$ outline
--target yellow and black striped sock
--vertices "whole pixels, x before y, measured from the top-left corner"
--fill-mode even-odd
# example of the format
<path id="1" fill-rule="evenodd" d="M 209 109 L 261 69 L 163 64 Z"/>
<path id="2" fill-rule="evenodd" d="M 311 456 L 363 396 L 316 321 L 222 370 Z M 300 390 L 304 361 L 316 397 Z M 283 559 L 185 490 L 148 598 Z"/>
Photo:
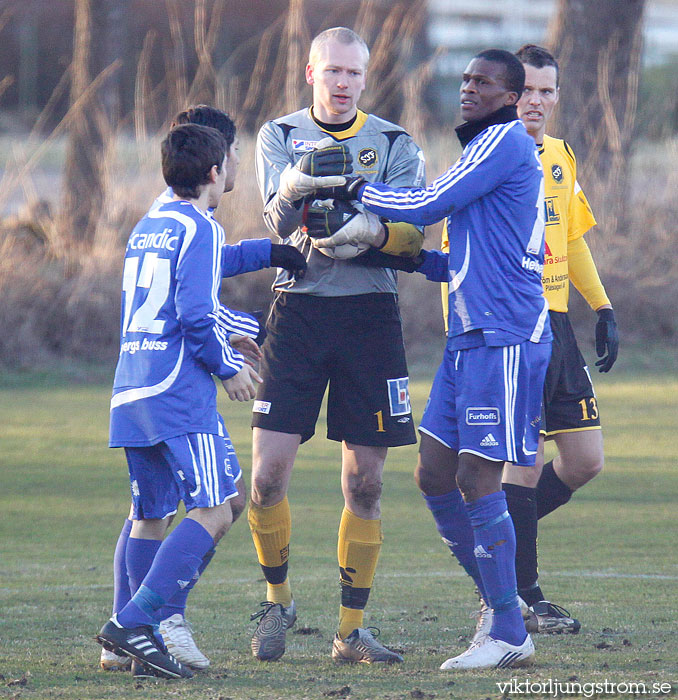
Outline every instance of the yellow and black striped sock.
<path id="1" fill-rule="evenodd" d="M 287 496 L 279 503 L 270 507 L 262 507 L 250 502 L 248 514 L 248 520 L 259 562 L 267 582 L 267 600 L 275 603 L 279 603 L 286 607 L 292 603 L 291 587 L 288 578 L 288 566 L 289 546 L 291 534 L 291 516 Z"/>
<path id="2" fill-rule="evenodd" d="M 363 611 L 367 603 L 377 565 L 382 542 L 381 521 L 363 519 L 344 508 L 339 528 L 338 545 L 338 559 L 340 571 L 341 599 L 338 634 L 343 639 L 363 624 Z"/>

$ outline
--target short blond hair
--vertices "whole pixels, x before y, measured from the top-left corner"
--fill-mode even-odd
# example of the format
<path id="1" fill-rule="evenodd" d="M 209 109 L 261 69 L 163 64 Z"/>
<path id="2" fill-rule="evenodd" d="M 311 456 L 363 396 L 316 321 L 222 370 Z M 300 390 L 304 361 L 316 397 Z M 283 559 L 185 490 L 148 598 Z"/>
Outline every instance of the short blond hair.
<path id="1" fill-rule="evenodd" d="M 319 57 L 320 53 L 330 40 L 334 40 L 345 45 L 356 44 L 362 49 L 365 59 L 365 66 L 368 63 L 370 54 L 368 46 L 365 42 L 357 33 L 350 29 L 345 27 L 333 27 L 322 32 L 315 37 L 312 42 L 309 53 L 309 64 L 314 66 Z"/>

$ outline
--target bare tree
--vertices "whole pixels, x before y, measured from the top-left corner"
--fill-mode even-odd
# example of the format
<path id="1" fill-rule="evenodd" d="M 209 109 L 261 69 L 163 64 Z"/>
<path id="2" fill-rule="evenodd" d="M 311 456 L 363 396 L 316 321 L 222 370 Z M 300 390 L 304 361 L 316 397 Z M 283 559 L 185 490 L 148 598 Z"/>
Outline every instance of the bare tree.
<path id="1" fill-rule="evenodd" d="M 126 0 L 75 0 L 75 13 L 73 57 L 70 69 L 71 83 L 70 108 L 66 118 L 68 123 L 68 138 L 60 226 L 62 233 L 73 241 L 92 241 L 104 204 L 105 168 L 106 146 L 112 142 L 111 137 L 120 111 L 120 86 L 117 74 L 123 52 L 124 31 L 122 27 L 125 14 Z"/>
<path id="2" fill-rule="evenodd" d="M 642 24 L 645 0 L 561 0 L 549 32 L 549 42 L 559 60 L 562 74 L 561 96 L 553 132 L 571 142 L 580 164 L 580 176 L 595 200 L 605 198 L 609 229 L 614 230 L 621 221 L 626 189 L 626 174 L 636 112 L 642 41 Z"/>

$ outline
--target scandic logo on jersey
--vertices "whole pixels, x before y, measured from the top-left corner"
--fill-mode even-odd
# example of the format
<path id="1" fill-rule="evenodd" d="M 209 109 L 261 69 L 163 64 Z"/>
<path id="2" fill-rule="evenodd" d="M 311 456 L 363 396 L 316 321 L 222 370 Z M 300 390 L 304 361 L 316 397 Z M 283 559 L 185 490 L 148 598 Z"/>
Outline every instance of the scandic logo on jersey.
<path id="1" fill-rule="evenodd" d="M 166 249 L 172 251 L 176 251 L 176 243 L 179 236 L 169 236 L 174 231 L 170 228 L 165 228 L 162 232 L 154 233 L 138 233 L 130 237 L 128 244 L 129 248 L 135 250 L 143 250 L 149 248 L 157 248 Z"/>

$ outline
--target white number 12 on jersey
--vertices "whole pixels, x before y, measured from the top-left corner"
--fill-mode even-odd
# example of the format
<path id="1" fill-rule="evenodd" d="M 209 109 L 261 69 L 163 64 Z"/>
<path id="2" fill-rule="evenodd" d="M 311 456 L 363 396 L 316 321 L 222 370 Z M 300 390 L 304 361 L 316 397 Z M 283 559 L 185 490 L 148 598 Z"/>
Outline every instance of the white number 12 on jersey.
<path id="1" fill-rule="evenodd" d="M 165 258 L 159 258 L 157 253 L 144 253 L 140 272 L 138 273 L 139 257 L 130 257 L 125 260 L 122 289 L 124 296 L 124 317 L 122 327 L 123 336 L 130 332 L 145 332 L 153 334 L 161 334 L 166 321 L 156 318 L 167 298 L 170 286 L 170 260 Z M 137 287 L 149 290 L 145 300 L 130 319 L 135 293 Z"/>

